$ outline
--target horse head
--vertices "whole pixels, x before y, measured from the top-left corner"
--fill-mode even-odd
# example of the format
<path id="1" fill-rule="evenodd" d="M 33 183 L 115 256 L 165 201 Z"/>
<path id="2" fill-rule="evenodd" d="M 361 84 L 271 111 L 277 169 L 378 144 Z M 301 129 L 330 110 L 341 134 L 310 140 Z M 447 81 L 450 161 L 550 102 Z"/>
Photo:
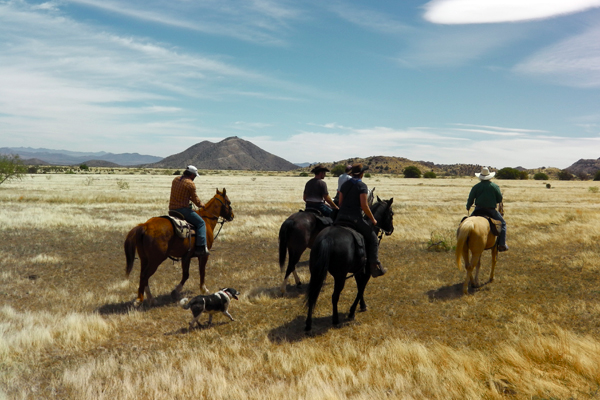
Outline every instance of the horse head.
<path id="1" fill-rule="evenodd" d="M 393 221 L 393 216 L 394 214 L 392 208 L 393 198 L 386 200 L 381 200 L 378 195 L 377 198 L 378 202 L 374 204 L 372 208 L 372 212 L 374 216 L 377 221 L 377 228 L 384 232 L 388 236 L 392 234 L 394 230 Z"/>
<path id="2" fill-rule="evenodd" d="M 231 203 L 226 194 L 226 190 L 224 187 L 222 192 L 220 192 L 217 187 L 215 197 L 222 205 L 219 215 L 221 217 L 227 221 L 232 221 L 234 218 L 234 214 L 231 205 Z M 221 198 L 217 197 L 220 196 Z"/>

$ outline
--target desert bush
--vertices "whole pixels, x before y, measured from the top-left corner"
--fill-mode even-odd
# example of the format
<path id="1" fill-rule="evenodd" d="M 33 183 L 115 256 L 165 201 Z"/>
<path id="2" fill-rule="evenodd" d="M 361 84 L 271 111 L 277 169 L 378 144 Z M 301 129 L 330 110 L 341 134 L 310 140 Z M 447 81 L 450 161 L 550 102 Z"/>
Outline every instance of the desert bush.
<path id="1" fill-rule="evenodd" d="M 88 165 L 84 163 L 79 166 L 79 167 L 81 170 L 88 171 L 89 169 Z"/>
<path id="2" fill-rule="evenodd" d="M 308 172 L 302 171 L 304 172 L 300 172 L 299 176 L 302 177 L 307 177 L 309 176 Z"/>
<path id="3" fill-rule="evenodd" d="M 496 174 L 496 178 L 501 179 L 508 180 L 512 180 L 521 179 L 520 176 L 521 171 L 517 169 L 509 167 L 507 167 L 500 169 Z"/>
<path id="4" fill-rule="evenodd" d="M 23 175 L 26 173 L 27 169 L 24 165 L 21 159 L 18 155 L 0 155 L 0 184 L 15 179 L 22 179 Z"/>
<path id="5" fill-rule="evenodd" d="M 409 166 L 405 168 L 403 172 L 405 178 L 420 178 L 421 176 L 421 171 L 415 166 Z"/>
<path id="6" fill-rule="evenodd" d="M 436 174 L 432 171 L 428 171 L 423 174 L 423 178 L 434 179 L 436 178 Z"/>
<path id="7" fill-rule="evenodd" d="M 600 181 L 600 170 L 599 170 L 595 173 L 594 178 L 593 180 L 596 181 Z"/>
<path id="8" fill-rule="evenodd" d="M 117 180 L 117 185 L 120 190 L 124 190 L 129 189 L 129 183 L 127 181 L 121 180 Z"/>
<path id="9" fill-rule="evenodd" d="M 595 186 L 591 187 L 589 187 L 588 190 L 589 192 L 594 193 L 598 193 L 599 191 L 599 187 Z"/>
<path id="10" fill-rule="evenodd" d="M 558 174 L 559 181 L 560 180 L 565 181 L 569 181 L 574 179 L 574 175 L 569 172 L 570 171 L 565 170 L 561 170 Z"/>
<path id="11" fill-rule="evenodd" d="M 338 177 L 344 173 L 345 171 L 346 166 L 342 164 L 337 164 L 339 165 L 335 165 L 331 170 L 331 174 L 335 177 Z"/>
<path id="12" fill-rule="evenodd" d="M 547 180 L 549 179 L 548 175 L 542 172 L 539 172 L 534 175 L 534 180 Z"/>
<path id="13" fill-rule="evenodd" d="M 431 232 L 429 241 L 427 243 L 427 250 L 430 251 L 443 252 L 441 251 L 447 252 L 456 249 L 456 240 L 455 235 L 456 235 L 454 230 L 439 230 L 437 231 L 433 231 Z"/>

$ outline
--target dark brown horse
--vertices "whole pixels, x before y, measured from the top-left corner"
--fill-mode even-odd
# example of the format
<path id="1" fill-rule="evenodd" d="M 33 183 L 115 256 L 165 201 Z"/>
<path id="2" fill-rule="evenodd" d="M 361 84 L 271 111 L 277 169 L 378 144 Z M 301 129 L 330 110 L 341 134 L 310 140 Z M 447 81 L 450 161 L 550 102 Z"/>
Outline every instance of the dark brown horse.
<path id="1" fill-rule="evenodd" d="M 279 235 L 279 261 L 280 269 L 284 276 L 280 289 L 282 294 L 285 294 L 289 276 L 293 273 L 297 287 L 301 287 L 301 282 L 295 268 L 305 250 L 311 248 L 317 235 L 325 228 L 324 224 L 318 222 L 317 217 L 311 212 L 305 212 L 301 211 L 293 214 L 285 220 L 280 228 Z M 373 204 L 375 187 L 368 194 L 368 203 L 370 207 Z M 286 258 L 286 253 L 288 256 L 288 265 L 284 272 L 284 266 Z"/>
<path id="2" fill-rule="evenodd" d="M 129 275 L 133 267 L 136 249 L 141 263 L 140 279 L 137 298 L 133 304 L 137 307 L 144 301 L 144 290 L 151 306 L 155 303 L 149 287 L 149 279 L 156 271 L 159 265 L 169 257 L 181 258 L 182 268 L 182 278 L 171 294 L 173 298 L 178 298 L 183 286 L 189 277 L 189 268 L 195 243 L 195 236 L 188 240 L 178 237 L 174 232 L 172 224 L 167 218 L 159 217 L 154 217 L 143 223 L 136 226 L 128 233 L 124 245 L 126 260 L 126 274 Z M 217 189 L 214 197 L 205 204 L 204 208 L 196 211 L 203 219 L 206 225 L 207 244 L 208 248 L 212 248 L 214 237 L 214 229 L 220 217 L 227 221 L 233 220 L 234 214 L 225 189 L 221 192 Z M 205 285 L 205 269 L 208 259 L 208 255 L 199 257 L 200 290 L 205 293 L 209 292 Z"/>

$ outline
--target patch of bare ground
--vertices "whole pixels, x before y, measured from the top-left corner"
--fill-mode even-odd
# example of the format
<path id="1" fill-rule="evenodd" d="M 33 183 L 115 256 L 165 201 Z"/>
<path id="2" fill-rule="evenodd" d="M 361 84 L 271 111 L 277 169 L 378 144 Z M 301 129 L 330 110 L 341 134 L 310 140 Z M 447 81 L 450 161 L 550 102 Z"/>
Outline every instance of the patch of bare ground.
<path id="1" fill-rule="evenodd" d="M 180 264 L 167 259 L 149 281 L 159 305 L 132 309 L 140 271 L 137 259 L 131 276 L 126 279 L 123 246 L 124 235 L 136 223 L 165 212 L 170 176 L 135 176 L 101 177 L 87 186 L 77 176 L 35 177 L 29 182 L 0 186 L 0 357 L 0 398 L 113 399 L 193 399 L 365 399 L 369 398 L 486 399 L 600 398 L 600 278 L 600 197 L 588 191 L 585 182 L 556 182 L 552 190 L 535 181 L 498 182 L 505 192 L 510 251 L 500 254 L 494 282 L 488 283 L 490 255 L 485 253 L 480 278 L 483 286 L 464 296 L 461 291 L 465 272 L 457 269 L 453 251 L 427 251 L 432 232 L 451 243 L 473 180 L 412 180 L 382 177 L 366 181 L 383 198 L 394 197 L 396 231 L 382 240 L 380 255 L 389 273 L 368 283 L 365 298 L 369 308 L 348 322 L 344 318 L 356 293 L 354 281 L 349 279 L 340 300 L 343 324 L 335 329 L 331 324 L 332 278 L 328 277 L 317 306 L 312 335 L 304 335 L 304 293 L 309 277 L 307 251 L 298 269 L 304 284 L 299 289 L 290 284 L 285 295 L 279 293 L 281 278 L 277 261 L 277 232 L 285 217 L 299 208 L 304 179 L 286 176 L 209 176 L 199 179 L 202 200 L 209 200 L 216 187 L 226 187 L 237 218 L 226 224 L 212 251 L 207 272 L 207 285 L 212 292 L 229 285 L 243 293 L 230 310 L 236 322 L 216 314 L 212 327 L 188 330 L 191 314 L 169 296 L 181 277 Z M 199 295 L 198 265 L 193 262 L 184 297 Z M 122 190 L 115 180 L 127 180 L 131 189 Z"/>

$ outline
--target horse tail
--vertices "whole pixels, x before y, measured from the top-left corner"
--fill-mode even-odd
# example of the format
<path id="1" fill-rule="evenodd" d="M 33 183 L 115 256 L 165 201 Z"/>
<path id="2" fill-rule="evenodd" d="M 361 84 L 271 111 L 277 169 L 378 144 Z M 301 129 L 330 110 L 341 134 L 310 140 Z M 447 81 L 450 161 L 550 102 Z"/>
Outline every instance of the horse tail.
<path id="1" fill-rule="evenodd" d="M 469 235 L 473 229 L 473 225 L 472 221 L 465 220 L 459 227 L 457 233 L 456 257 L 456 261 L 458 269 L 461 270 L 461 259 L 464 247 L 467 245 Z"/>
<path id="2" fill-rule="evenodd" d="M 140 224 L 133 228 L 128 234 L 125 240 L 124 244 L 124 248 L 126 259 L 126 275 L 129 276 L 134 264 L 136 250 L 136 246 L 138 242 L 141 238 L 145 230 L 142 224 Z"/>
<path id="3" fill-rule="evenodd" d="M 329 236 L 325 236 L 323 239 L 317 242 L 311 251 L 310 258 L 310 269 L 311 275 L 308 289 L 305 304 L 308 307 L 314 308 L 326 277 L 327 275 L 330 263 L 330 254 L 333 249 L 333 238 Z"/>
<path id="4" fill-rule="evenodd" d="M 293 228 L 294 221 L 288 218 L 282 225 L 279 232 L 279 263 L 281 271 L 284 272 L 284 266 L 287 252 L 288 236 L 289 231 Z"/>

